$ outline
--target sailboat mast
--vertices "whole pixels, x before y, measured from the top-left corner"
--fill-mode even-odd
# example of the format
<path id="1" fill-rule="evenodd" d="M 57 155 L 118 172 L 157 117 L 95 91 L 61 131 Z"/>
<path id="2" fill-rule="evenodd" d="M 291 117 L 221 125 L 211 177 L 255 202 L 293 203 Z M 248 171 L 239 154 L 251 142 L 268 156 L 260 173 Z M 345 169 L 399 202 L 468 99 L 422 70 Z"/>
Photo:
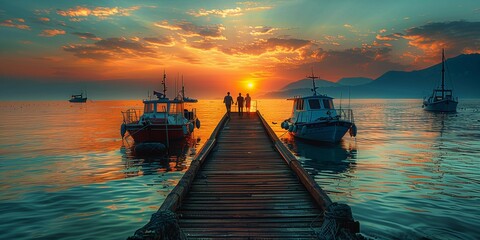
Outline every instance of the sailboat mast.
<path id="1" fill-rule="evenodd" d="M 442 98 L 443 100 L 445 96 L 444 95 L 445 90 L 444 87 L 444 78 L 445 72 L 444 63 L 445 61 L 444 50 L 442 47 L 442 82 L 441 86 L 442 90 Z"/>

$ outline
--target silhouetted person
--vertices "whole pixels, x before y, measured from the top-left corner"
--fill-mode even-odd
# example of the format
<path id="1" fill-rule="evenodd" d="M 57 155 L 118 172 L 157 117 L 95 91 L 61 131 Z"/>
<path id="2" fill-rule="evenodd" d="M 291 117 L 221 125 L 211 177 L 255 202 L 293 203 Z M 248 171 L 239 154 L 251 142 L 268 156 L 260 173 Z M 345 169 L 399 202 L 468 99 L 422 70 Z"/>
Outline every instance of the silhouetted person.
<path id="1" fill-rule="evenodd" d="M 242 116 L 243 114 L 244 99 L 241 95 L 241 94 L 240 92 L 238 98 L 237 96 L 237 100 L 236 104 L 238 104 L 238 110 L 239 116 Z"/>
<path id="2" fill-rule="evenodd" d="M 251 96 L 250 98 L 249 93 L 247 93 L 245 99 L 246 112 L 250 112 L 251 102 Z"/>
<path id="3" fill-rule="evenodd" d="M 224 97 L 224 101 L 223 101 L 225 104 L 227 112 L 228 117 L 230 117 L 231 107 L 231 106 L 233 103 L 234 102 L 232 97 L 230 96 L 230 92 L 227 92 L 227 96 Z"/>

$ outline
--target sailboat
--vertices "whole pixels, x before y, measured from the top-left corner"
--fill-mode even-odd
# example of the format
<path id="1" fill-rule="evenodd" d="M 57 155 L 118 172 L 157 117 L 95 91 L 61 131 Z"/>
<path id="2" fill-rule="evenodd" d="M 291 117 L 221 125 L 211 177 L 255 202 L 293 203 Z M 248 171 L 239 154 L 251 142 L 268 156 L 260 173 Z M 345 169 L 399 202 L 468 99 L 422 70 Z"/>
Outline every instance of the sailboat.
<path id="1" fill-rule="evenodd" d="M 426 111 L 439 112 L 456 112 L 458 102 L 458 98 L 453 98 L 453 89 L 445 89 L 445 62 L 444 49 L 442 49 L 442 71 L 441 88 L 434 89 L 432 95 L 429 97 L 424 99 L 423 106 Z"/>

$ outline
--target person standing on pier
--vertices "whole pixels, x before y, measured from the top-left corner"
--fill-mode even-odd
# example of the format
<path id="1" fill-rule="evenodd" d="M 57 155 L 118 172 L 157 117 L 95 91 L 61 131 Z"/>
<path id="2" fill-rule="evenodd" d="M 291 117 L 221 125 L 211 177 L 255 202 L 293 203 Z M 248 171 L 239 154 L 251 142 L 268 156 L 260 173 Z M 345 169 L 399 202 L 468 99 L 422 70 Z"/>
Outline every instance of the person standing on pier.
<path id="1" fill-rule="evenodd" d="M 240 92 L 238 98 L 237 96 L 237 100 L 236 104 L 238 104 L 238 110 L 239 116 L 243 116 L 243 111 L 244 101 L 244 97 L 241 96 L 241 94 Z"/>
<path id="2" fill-rule="evenodd" d="M 223 101 L 225 104 L 227 112 L 228 117 L 230 118 L 231 106 L 233 103 L 234 102 L 232 97 L 230 96 L 230 92 L 227 92 L 227 96 L 224 97 L 224 101 Z"/>
<path id="3" fill-rule="evenodd" d="M 251 96 L 250 98 L 249 93 L 247 93 L 245 99 L 246 112 L 250 112 L 251 102 Z"/>

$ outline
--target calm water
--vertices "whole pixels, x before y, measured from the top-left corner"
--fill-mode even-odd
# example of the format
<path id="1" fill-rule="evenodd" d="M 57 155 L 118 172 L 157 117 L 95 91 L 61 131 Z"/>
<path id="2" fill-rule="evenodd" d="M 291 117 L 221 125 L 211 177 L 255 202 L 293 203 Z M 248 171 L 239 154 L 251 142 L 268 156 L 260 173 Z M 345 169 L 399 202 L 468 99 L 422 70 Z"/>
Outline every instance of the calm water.
<path id="1" fill-rule="evenodd" d="M 90 101 L 86 104 L 73 104 L 66 102 L 46 102 L 0 103 L 1 116 L 0 121 L 0 239 L 124 239 L 148 221 L 187 169 L 192 157 L 204 143 L 223 114 L 224 108 L 220 100 L 206 100 L 194 105 L 202 124 L 190 141 L 171 149 L 171 156 L 155 158 L 135 156 L 120 138 L 121 110 L 142 105 L 139 101 Z M 291 139 L 279 125 L 290 113 L 290 102 L 283 100 L 260 100 L 257 105 L 277 134 L 297 155 L 308 171 L 329 194 L 333 200 L 348 203 L 352 208 L 355 219 L 360 221 L 363 235 L 379 239 L 480 239 L 480 184 L 478 167 L 480 153 L 480 100 L 461 101 L 458 114 L 434 114 L 422 111 L 420 100 L 352 100 L 351 106 L 355 112 L 358 135 L 356 139 L 346 136 L 340 144 L 331 146 L 313 145 Z"/>

